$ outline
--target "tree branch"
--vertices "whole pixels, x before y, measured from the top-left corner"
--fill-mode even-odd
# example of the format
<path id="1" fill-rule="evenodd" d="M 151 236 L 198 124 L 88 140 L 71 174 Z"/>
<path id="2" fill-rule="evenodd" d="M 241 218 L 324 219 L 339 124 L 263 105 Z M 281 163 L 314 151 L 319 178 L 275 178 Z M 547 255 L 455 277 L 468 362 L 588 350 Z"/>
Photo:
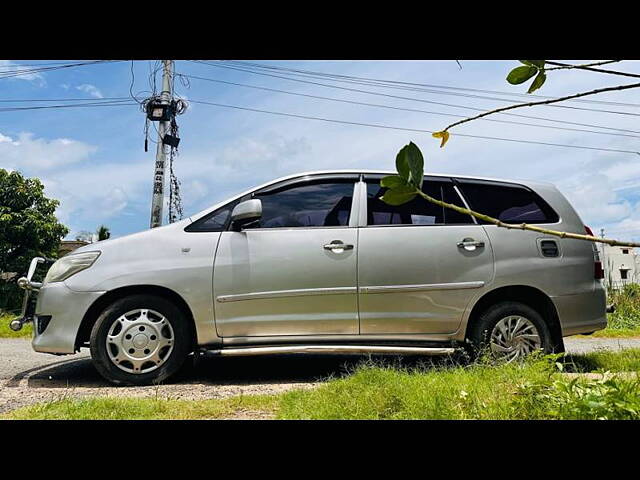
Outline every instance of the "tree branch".
<path id="1" fill-rule="evenodd" d="M 511 224 L 503 222 L 495 218 L 452 204 L 436 199 L 426 194 L 420 190 L 416 189 L 416 193 L 427 201 L 445 208 L 451 209 L 463 214 L 469 215 L 502 228 L 526 230 L 537 232 L 564 238 L 576 239 L 607 244 L 613 246 L 640 247 L 640 243 L 626 242 L 621 242 L 613 239 L 609 239 L 588 235 L 557 231 L 534 226 L 525 223 L 519 224 Z"/>
<path id="2" fill-rule="evenodd" d="M 518 104 L 508 106 L 495 109 L 452 123 L 443 130 L 445 132 L 455 126 L 474 120 L 494 114 L 518 108 L 539 105 L 544 105 L 556 103 L 576 98 L 598 94 L 603 92 L 625 90 L 640 87 L 640 83 L 635 83 L 611 87 L 606 87 L 558 98 L 541 101 Z"/>
<path id="3" fill-rule="evenodd" d="M 545 71 L 551 71 L 555 70 L 566 69 L 577 68 L 578 66 L 583 67 L 588 67 L 599 66 L 618 62 L 621 60 L 609 60 L 587 64 L 579 65 L 566 64 L 557 62 L 549 61 L 545 61 L 546 65 L 547 64 L 559 65 L 558 66 L 549 68 L 545 68 Z"/>
<path id="4" fill-rule="evenodd" d="M 635 74 L 624 72 L 596 68 L 592 68 L 593 65 L 600 65 L 605 63 L 618 62 L 616 61 L 610 61 L 591 64 L 579 65 L 574 65 L 557 62 L 549 61 L 544 62 L 552 65 L 556 65 L 559 67 L 547 69 L 545 70 L 547 71 L 559 69 L 579 69 L 602 73 L 636 78 L 640 78 L 640 74 Z"/>

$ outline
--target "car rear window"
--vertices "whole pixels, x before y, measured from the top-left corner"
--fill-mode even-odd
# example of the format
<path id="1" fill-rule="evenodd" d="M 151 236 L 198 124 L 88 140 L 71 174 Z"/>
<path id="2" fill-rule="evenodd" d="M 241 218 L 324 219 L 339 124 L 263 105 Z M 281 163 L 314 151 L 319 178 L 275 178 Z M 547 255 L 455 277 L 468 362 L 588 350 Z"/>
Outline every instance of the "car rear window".
<path id="1" fill-rule="evenodd" d="M 454 210 L 445 208 L 428 202 L 419 196 L 401 206 L 391 206 L 379 199 L 387 189 L 380 186 L 378 178 L 367 178 L 367 225 L 417 225 L 470 224 L 474 223 L 472 217 L 460 213 Z M 435 180 L 426 177 L 423 184 L 423 191 L 434 198 L 463 207 L 464 206 L 451 181 L 439 179 Z"/>
<path id="2" fill-rule="evenodd" d="M 460 179 L 458 182 L 462 192 L 471 209 L 477 212 L 485 214 L 507 223 L 556 223 L 559 219 L 557 213 L 538 195 L 527 187 L 520 185 L 495 182 Z M 489 223 L 480 219 L 479 223 Z"/>

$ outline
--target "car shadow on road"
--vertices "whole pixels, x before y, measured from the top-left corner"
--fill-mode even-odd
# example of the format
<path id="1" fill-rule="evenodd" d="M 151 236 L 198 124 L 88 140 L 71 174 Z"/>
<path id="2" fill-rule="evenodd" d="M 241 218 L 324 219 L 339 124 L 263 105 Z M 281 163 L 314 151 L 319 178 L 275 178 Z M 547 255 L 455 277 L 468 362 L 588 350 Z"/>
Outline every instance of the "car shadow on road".
<path id="1" fill-rule="evenodd" d="M 261 385 L 295 383 L 313 383 L 346 376 L 363 364 L 390 365 L 398 367 L 412 368 L 418 366 L 425 367 L 425 357 L 403 356 L 337 355 L 309 355 L 299 354 L 239 357 L 223 357 L 205 353 L 195 364 L 191 356 L 179 372 L 169 381 L 163 384 L 226 385 Z M 97 388 L 114 386 L 101 377 L 93 365 L 90 359 L 85 357 L 77 360 L 66 360 L 52 365 L 32 369 L 14 376 L 6 386 L 17 386 L 21 379 L 27 376 L 27 385 L 31 388 L 67 388 L 80 387 Z M 439 364 L 442 360 L 434 359 L 426 367 Z"/>

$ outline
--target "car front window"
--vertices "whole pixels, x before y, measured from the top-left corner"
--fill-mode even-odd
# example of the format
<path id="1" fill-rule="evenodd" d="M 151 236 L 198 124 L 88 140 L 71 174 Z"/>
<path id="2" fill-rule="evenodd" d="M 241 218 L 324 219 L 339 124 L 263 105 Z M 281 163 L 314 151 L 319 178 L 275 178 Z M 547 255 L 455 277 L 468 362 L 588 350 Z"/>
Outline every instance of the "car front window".
<path id="1" fill-rule="evenodd" d="M 347 226 L 349 222 L 354 186 L 354 182 L 339 182 L 332 180 L 327 180 L 292 186 L 279 190 L 255 193 L 255 197 L 260 199 L 262 203 L 262 217 L 255 227 L 260 228 L 306 227 L 324 227 Z"/>

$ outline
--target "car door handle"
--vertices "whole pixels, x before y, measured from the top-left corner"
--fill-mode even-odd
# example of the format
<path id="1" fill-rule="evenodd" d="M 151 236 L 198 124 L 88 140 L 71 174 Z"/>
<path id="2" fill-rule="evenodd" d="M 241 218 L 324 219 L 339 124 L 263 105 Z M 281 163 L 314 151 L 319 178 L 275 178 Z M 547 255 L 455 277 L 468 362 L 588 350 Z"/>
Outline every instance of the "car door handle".
<path id="1" fill-rule="evenodd" d="M 474 239 L 470 238 L 466 238 L 456 244 L 458 248 L 463 248 L 468 251 L 472 251 L 476 249 L 477 248 L 482 248 L 485 246 L 484 242 L 480 241 L 475 241 Z"/>
<path id="2" fill-rule="evenodd" d="M 351 244 L 346 244 L 341 241 L 337 240 L 335 240 L 331 242 L 331 243 L 323 245 L 324 250 L 330 250 L 335 253 L 341 253 L 346 250 L 351 250 L 354 246 Z"/>

